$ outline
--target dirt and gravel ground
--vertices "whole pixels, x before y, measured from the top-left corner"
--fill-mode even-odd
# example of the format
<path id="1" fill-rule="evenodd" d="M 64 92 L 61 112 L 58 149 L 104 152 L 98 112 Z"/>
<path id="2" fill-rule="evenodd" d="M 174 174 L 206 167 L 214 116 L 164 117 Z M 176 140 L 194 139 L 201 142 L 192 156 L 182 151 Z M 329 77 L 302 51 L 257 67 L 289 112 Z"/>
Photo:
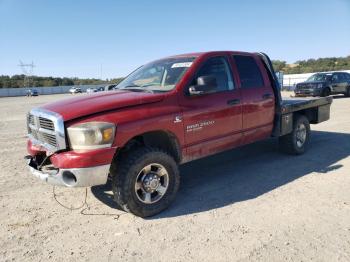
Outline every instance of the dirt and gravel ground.
<path id="1" fill-rule="evenodd" d="M 141 219 L 117 210 L 111 200 L 111 189 L 107 186 L 88 189 L 87 201 L 89 208 L 71 211 L 57 204 L 53 197 L 52 187 L 30 176 L 23 158 L 26 153 L 26 138 L 25 113 L 33 107 L 68 96 L 64 95 L 34 97 L 0 98 L 0 244 L 0 261 L 198 261 L 350 261 L 350 98 L 340 97 L 334 100 L 330 121 L 312 127 L 312 140 L 310 150 L 303 156 L 280 155 L 275 138 L 181 166 L 182 182 L 177 198 L 172 207 L 155 218 Z M 78 207 L 84 199 L 85 189 L 56 188 L 57 199 L 69 206 Z"/>

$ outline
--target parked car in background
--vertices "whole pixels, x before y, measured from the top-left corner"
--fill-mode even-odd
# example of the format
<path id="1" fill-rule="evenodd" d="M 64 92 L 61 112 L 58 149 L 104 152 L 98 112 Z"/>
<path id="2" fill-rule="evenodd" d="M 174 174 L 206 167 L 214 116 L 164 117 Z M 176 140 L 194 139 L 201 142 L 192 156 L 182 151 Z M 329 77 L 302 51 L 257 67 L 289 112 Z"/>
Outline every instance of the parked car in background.
<path id="1" fill-rule="evenodd" d="M 116 89 L 114 88 L 118 85 L 114 84 L 110 84 L 112 85 L 108 85 L 104 87 L 104 91 L 111 91 Z"/>
<path id="2" fill-rule="evenodd" d="M 32 96 L 38 96 L 39 94 L 37 89 L 29 89 L 27 90 L 26 91 L 26 96 L 29 96 L 27 97 Z"/>
<path id="3" fill-rule="evenodd" d="M 73 87 L 69 89 L 69 91 L 71 94 L 82 93 L 82 91 L 80 87 Z"/>
<path id="4" fill-rule="evenodd" d="M 96 87 L 96 92 L 100 92 L 105 91 L 105 90 L 104 86 L 102 86 L 97 88 Z"/>
<path id="5" fill-rule="evenodd" d="M 97 92 L 97 89 L 95 88 L 88 88 L 86 91 L 86 93 L 93 93 Z"/>
<path id="6" fill-rule="evenodd" d="M 335 72 L 331 73 L 318 73 L 313 75 L 304 82 L 297 84 L 295 90 L 295 96 L 320 96 L 325 97 L 334 94 L 343 94 L 349 97 L 350 95 L 350 74 L 343 72 Z"/>
<path id="7" fill-rule="evenodd" d="M 101 92 L 106 91 L 111 91 L 116 89 L 114 88 L 118 85 L 114 84 L 112 84 L 110 85 L 103 86 L 96 88 L 88 88 L 86 92 L 89 93 Z"/>

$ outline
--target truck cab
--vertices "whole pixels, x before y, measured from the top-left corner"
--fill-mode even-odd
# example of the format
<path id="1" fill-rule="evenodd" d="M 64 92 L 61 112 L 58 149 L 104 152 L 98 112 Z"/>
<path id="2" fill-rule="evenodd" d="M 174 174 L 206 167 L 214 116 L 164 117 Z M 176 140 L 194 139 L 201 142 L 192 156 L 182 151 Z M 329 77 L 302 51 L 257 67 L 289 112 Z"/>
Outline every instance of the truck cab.
<path id="1" fill-rule="evenodd" d="M 325 121 L 329 118 L 329 110 L 333 98 L 293 100 L 282 100 L 278 82 L 269 59 L 266 54 L 225 51 L 179 55 L 157 60 L 140 67 L 118 84 L 115 91 L 91 94 L 91 96 L 78 97 L 45 105 L 28 113 L 28 163 L 31 173 L 51 184 L 72 187 L 84 187 L 105 184 L 110 177 L 116 203 L 123 209 L 142 217 L 154 215 L 167 208 L 174 199 L 179 186 L 179 173 L 178 166 L 183 163 L 274 136 L 279 137 L 282 150 L 292 154 L 303 154 L 309 143 L 310 125 Z"/>

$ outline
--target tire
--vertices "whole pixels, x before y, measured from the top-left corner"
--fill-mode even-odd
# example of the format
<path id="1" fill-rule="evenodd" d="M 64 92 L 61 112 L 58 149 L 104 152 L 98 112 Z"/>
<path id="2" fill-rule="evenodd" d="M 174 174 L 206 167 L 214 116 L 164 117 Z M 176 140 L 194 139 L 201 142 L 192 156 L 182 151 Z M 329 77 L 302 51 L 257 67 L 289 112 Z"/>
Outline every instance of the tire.
<path id="1" fill-rule="evenodd" d="M 346 88 L 348 89 L 347 90 L 345 94 L 346 97 L 350 97 L 350 86 Z"/>
<path id="2" fill-rule="evenodd" d="M 331 92 L 329 88 L 327 88 L 329 87 L 325 88 L 322 92 L 321 96 L 323 97 L 327 97 L 331 95 Z"/>
<path id="3" fill-rule="evenodd" d="M 310 138 L 310 127 L 309 120 L 303 115 L 295 115 L 295 117 L 293 123 L 293 131 L 289 134 L 280 137 L 279 140 L 279 144 L 281 151 L 282 151 L 289 154 L 295 155 L 299 155 L 303 154 L 306 150 L 308 146 Z"/>
<path id="4" fill-rule="evenodd" d="M 120 161 L 113 163 L 111 168 L 112 182 L 112 186 L 115 202 L 124 210 L 140 217 L 148 217 L 159 213 L 168 207 L 174 200 L 178 189 L 180 181 L 179 173 L 177 164 L 171 156 L 162 150 L 155 148 L 145 148 L 135 150 L 123 155 Z"/>

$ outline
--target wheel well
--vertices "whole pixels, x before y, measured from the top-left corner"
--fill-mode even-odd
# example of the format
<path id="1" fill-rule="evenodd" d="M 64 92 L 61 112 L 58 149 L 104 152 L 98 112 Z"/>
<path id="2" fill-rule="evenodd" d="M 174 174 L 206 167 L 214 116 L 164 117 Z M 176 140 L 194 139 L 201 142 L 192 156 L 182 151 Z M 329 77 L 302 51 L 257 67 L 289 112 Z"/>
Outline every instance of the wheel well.
<path id="1" fill-rule="evenodd" d="M 299 115 L 303 115 L 308 119 L 311 124 L 316 124 L 317 122 L 318 117 L 318 113 L 317 108 L 309 108 L 311 109 L 307 109 L 296 112 L 293 117 L 295 118 Z"/>
<path id="2" fill-rule="evenodd" d="M 141 134 L 134 137 L 129 140 L 124 146 L 124 147 L 119 150 L 118 151 L 115 157 L 119 157 L 122 153 L 126 153 L 132 150 L 142 146 L 153 147 L 158 148 L 163 150 L 169 154 L 174 158 L 177 163 L 180 163 L 182 158 L 180 145 L 176 137 L 173 133 L 160 130 L 158 131 L 153 131 Z"/>
<path id="3" fill-rule="evenodd" d="M 327 86 L 323 88 L 321 94 L 321 96 L 325 94 L 325 92 L 328 92 L 330 95 L 332 92 L 332 88 L 329 86 Z"/>

